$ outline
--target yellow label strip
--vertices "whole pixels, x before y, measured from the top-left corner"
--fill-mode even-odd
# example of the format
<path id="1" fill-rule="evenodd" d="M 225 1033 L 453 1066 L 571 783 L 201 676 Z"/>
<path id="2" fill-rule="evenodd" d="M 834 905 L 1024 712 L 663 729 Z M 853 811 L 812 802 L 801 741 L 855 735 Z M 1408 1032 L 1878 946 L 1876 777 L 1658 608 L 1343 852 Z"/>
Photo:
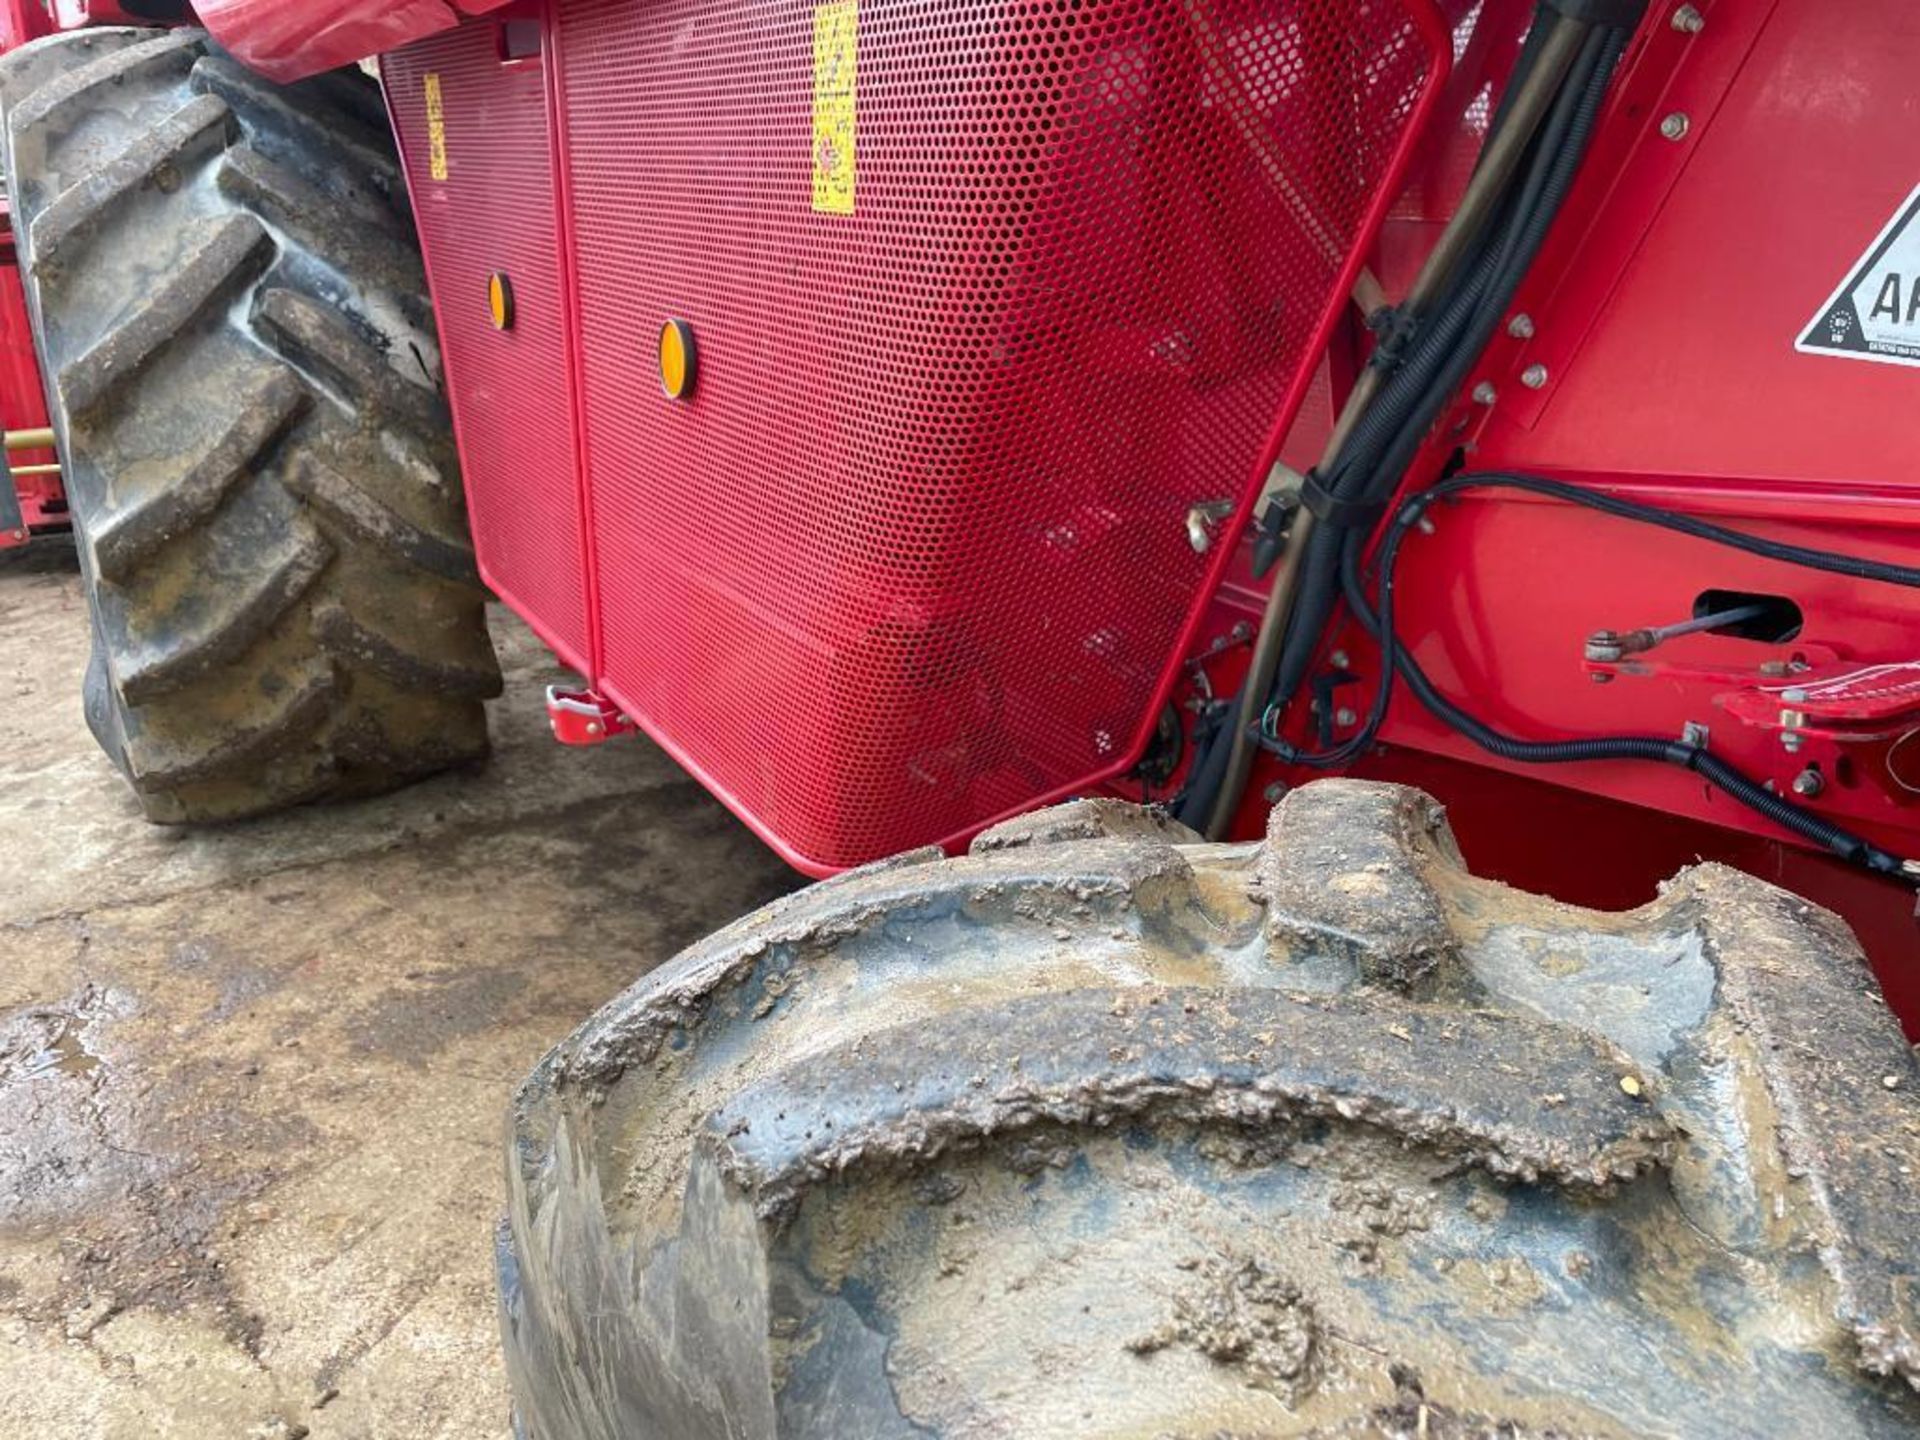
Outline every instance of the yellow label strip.
<path id="1" fill-rule="evenodd" d="M 444 108 L 440 76 L 433 71 L 424 76 L 424 91 L 429 143 L 429 172 L 433 181 L 447 181 L 449 173 L 448 154 Z"/>
<path id="2" fill-rule="evenodd" d="M 855 213 L 856 165 L 857 0 L 832 0 L 814 10 L 814 62 L 812 207 L 816 212 L 845 215 Z"/>

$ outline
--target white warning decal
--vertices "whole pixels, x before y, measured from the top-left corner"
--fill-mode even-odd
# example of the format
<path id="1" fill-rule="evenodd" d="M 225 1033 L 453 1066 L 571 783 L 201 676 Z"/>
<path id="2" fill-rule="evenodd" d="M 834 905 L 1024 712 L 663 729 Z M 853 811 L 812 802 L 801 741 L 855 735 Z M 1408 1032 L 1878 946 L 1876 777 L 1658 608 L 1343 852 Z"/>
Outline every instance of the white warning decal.
<path id="1" fill-rule="evenodd" d="M 1920 189 L 1916 187 L 1798 341 L 1795 348 L 1802 353 L 1833 355 L 1872 362 L 1920 366 Z"/>

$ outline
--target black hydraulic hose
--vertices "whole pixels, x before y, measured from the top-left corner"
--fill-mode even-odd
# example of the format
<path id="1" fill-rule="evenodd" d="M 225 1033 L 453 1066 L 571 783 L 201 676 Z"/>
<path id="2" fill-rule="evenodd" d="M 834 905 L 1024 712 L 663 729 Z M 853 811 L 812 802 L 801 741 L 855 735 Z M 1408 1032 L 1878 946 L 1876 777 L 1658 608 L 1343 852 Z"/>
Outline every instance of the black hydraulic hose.
<path id="1" fill-rule="evenodd" d="M 1616 495 L 1521 472 L 1489 471 L 1460 474 L 1437 483 L 1405 502 L 1404 510 L 1420 510 L 1462 491 L 1477 488 L 1513 489 L 1579 504 L 1621 518 L 1639 521 L 1765 558 L 1843 576 L 1910 588 L 1920 588 L 1920 568 L 1825 551 L 1768 539 L 1692 516 L 1624 499 Z"/>
<path id="2" fill-rule="evenodd" d="M 1225 716 L 1204 743 L 1197 746 L 1194 761 L 1183 793 L 1175 807 L 1175 819 L 1199 829 L 1203 824 L 1225 779 L 1232 748 L 1223 742 L 1232 728 L 1234 709 L 1230 702 Z"/>
<path id="3" fill-rule="evenodd" d="M 1400 480 L 1438 414 L 1471 371 L 1544 242 L 1577 173 L 1627 37 L 1622 31 L 1595 31 L 1569 73 L 1567 87 L 1542 129 L 1540 155 L 1530 170 L 1502 242 L 1484 256 L 1462 297 L 1472 320 L 1463 336 L 1458 325 L 1436 333 L 1432 364 L 1417 355 L 1404 372 L 1424 386 L 1405 407 L 1397 424 L 1383 412 L 1378 429 L 1388 447 L 1359 482 L 1350 480 L 1343 464 L 1335 494 L 1364 500 L 1385 499 Z M 1355 527 L 1317 536 L 1339 551 L 1337 579 L 1297 613 L 1315 622 L 1290 634 L 1267 715 L 1289 702 L 1303 682 L 1340 590 L 1353 588 L 1348 572 L 1356 567 L 1366 539 L 1364 530 Z M 1366 725 L 1349 740 L 1327 752 L 1294 754 L 1295 763 L 1326 768 L 1347 763 L 1365 748 L 1385 716 L 1391 671 L 1387 669 Z M 1313 566 L 1302 581 L 1314 581 L 1336 566 L 1326 556 L 1309 554 Z M 1356 426 L 1354 454 L 1374 439 Z"/>
<path id="4" fill-rule="evenodd" d="M 1485 246 L 1376 401 L 1359 420 L 1326 487 L 1336 498 L 1366 501 L 1390 493 L 1440 411 L 1479 358 L 1559 210 L 1586 149 L 1626 35 L 1617 31 L 1596 31 L 1589 36 L 1537 138 L 1535 156 L 1497 242 Z M 1300 690 L 1338 598 L 1340 553 L 1361 538 L 1358 528 L 1315 530 L 1298 562 L 1303 566 L 1298 600 L 1268 699 L 1268 708 L 1287 705 Z"/>
<path id="5" fill-rule="evenodd" d="M 1467 327 L 1496 268 L 1497 254 L 1488 248 L 1473 263 L 1463 283 L 1415 345 L 1403 366 L 1389 379 L 1380 396 L 1357 423 L 1338 466 L 1325 482 L 1328 492 L 1344 500 L 1354 493 L 1353 475 L 1369 464 L 1373 451 L 1386 443 L 1424 392 Z M 1299 690 L 1338 595 L 1338 563 L 1346 530 L 1326 526 L 1314 531 L 1297 562 L 1303 567 L 1297 604 L 1289 625 L 1268 703 L 1287 703 Z"/>
<path id="6" fill-rule="evenodd" d="M 1626 33 L 1601 27 L 1576 40 L 1577 50 L 1557 67 L 1553 96 L 1524 149 L 1520 179 L 1454 264 L 1455 279 L 1429 311 L 1409 355 L 1390 362 L 1384 352 L 1375 361 L 1396 364 L 1338 452 L 1323 485 L 1341 499 L 1363 488 L 1378 488 L 1380 451 L 1419 417 L 1416 433 L 1423 433 L 1445 397 L 1438 384 L 1471 328 L 1482 333 L 1471 349 L 1476 356 L 1518 284 L 1517 253 L 1532 258 L 1527 238 L 1536 228 L 1543 235 L 1551 213 L 1532 226 L 1528 223 L 1553 175 L 1578 163 L 1560 160 L 1584 98 L 1592 91 L 1594 113 Z M 1177 805 L 1181 820 L 1216 831 L 1224 789 L 1239 786 L 1236 764 L 1210 765 L 1215 748 L 1232 745 L 1237 760 L 1245 720 L 1269 710 L 1276 695 L 1290 699 L 1302 682 L 1316 646 L 1338 600 L 1343 526 L 1313 527 L 1291 563 L 1298 567 L 1296 602 L 1274 658 L 1264 672 L 1264 706 L 1241 709 L 1242 721 L 1225 727 L 1200 751 Z M 1562 18 L 1549 19 L 1543 6 L 1496 112 L 1483 162 L 1511 121 L 1508 104 L 1566 29 Z M 1490 295 L 1487 287 L 1503 283 L 1505 288 Z M 1584 152 L 1584 126 L 1576 150 Z"/>
<path id="7" fill-rule="evenodd" d="M 1526 197 L 1509 244 L 1500 258 L 1500 271 L 1487 287 L 1485 297 L 1463 338 L 1448 354 L 1423 403 L 1397 431 L 1359 493 L 1366 498 L 1384 499 L 1398 486 L 1433 423 L 1478 362 L 1537 255 L 1572 186 L 1598 120 L 1614 68 L 1626 45 L 1623 32 L 1595 32 L 1575 67 L 1582 81 L 1565 116 L 1565 142 L 1549 157 L 1537 179 L 1538 189 Z"/>
<path id="8" fill-rule="evenodd" d="M 1905 875 L 1902 861 L 1851 832 L 1770 791 L 1699 746 L 1680 741 L 1631 736 L 1548 742 L 1524 742 L 1491 729 L 1441 696 L 1415 662 L 1395 644 L 1396 669 L 1425 707 L 1485 751 L 1516 763 L 1539 764 L 1626 760 L 1656 761 L 1677 765 L 1695 772 L 1713 786 L 1784 829 L 1828 850 L 1849 862 L 1883 874 Z"/>
<path id="9" fill-rule="evenodd" d="M 1497 274 L 1515 224 L 1514 200 L 1510 196 L 1461 258 L 1457 275 L 1370 406 L 1360 415 L 1327 482 L 1331 494 L 1350 492 L 1356 471 L 1371 471 L 1377 455 L 1420 403 L 1481 306 L 1485 290 Z M 1310 664 L 1317 639 L 1330 618 L 1338 596 L 1342 531 L 1330 527 L 1316 530 L 1291 563 L 1300 567 L 1299 599 L 1284 636 L 1268 698 L 1295 695 Z M 1176 808 L 1177 818 L 1200 829 L 1209 827 L 1230 767 L 1227 756 L 1213 754 L 1230 748 L 1235 728 L 1229 722 L 1200 750 Z M 1564 116 L 1568 109 L 1572 66 L 1530 146 L 1522 189 L 1529 191 L 1564 134 Z M 1523 52 L 1521 67 L 1528 70 L 1552 26 L 1536 21 Z M 1512 96 L 1521 70 L 1505 92 Z"/>
<path id="10" fill-rule="evenodd" d="M 1536 10 L 1533 22 L 1529 26 L 1499 99 L 1490 119 L 1489 132 L 1497 128 L 1504 120 L 1513 97 L 1517 94 L 1538 60 L 1546 37 L 1551 27 L 1546 21 L 1550 12 L 1543 7 Z"/>
<path id="11" fill-rule="evenodd" d="M 1347 556 L 1342 579 L 1348 603 L 1359 623 L 1375 637 L 1391 664 L 1385 664 L 1366 727 L 1342 748 L 1346 754 L 1370 744 L 1390 700 L 1392 680 L 1397 675 L 1431 713 L 1485 751 L 1515 763 L 1542 764 L 1637 760 L 1679 765 L 1782 828 L 1872 872 L 1913 879 L 1904 862 L 1843 827 L 1765 788 L 1698 744 L 1652 737 L 1621 736 L 1553 741 L 1526 741 L 1504 734 L 1464 710 L 1439 691 L 1393 633 L 1392 595 L 1400 546 L 1426 510 L 1439 499 L 1469 488 L 1507 488 L 1551 496 L 1776 560 L 1853 577 L 1920 588 L 1920 570 L 1771 541 L 1684 515 L 1540 477 L 1493 472 L 1457 476 L 1405 501 L 1398 510 L 1378 557 L 1379 607 L 1369 600 L 1358 560 Z"/>
<path id="12" fill-rule="evenodd" d="M 1488 241 L 1378 398 L 1356 424 L 1327 486 L 1343 498 L 1365 493 L 1364 482 L 1380 468 L 1380 456 L 1409 429 L 1423 435 L 1422 411 L 1449 398 L 1455 386 L 1443 385 L 1449 364 L 1469 348 L 1468 365 L 1477 359 L 1485 340 L 1474 346 L 1471 329 L 1482 313 L 1503 311 L 1518 277 L 1513 274 L 1512 258 L 1545 196 L 1557 211 L 1558 196 L 1550 190 L 1553 173 L 1573 168 L 1563 162 L 1569 137 L 1592 79 L 1603 35 L 1596 31 L 1583 45 L 1535 139 L 1531 158 L 1517 193 Z"/>

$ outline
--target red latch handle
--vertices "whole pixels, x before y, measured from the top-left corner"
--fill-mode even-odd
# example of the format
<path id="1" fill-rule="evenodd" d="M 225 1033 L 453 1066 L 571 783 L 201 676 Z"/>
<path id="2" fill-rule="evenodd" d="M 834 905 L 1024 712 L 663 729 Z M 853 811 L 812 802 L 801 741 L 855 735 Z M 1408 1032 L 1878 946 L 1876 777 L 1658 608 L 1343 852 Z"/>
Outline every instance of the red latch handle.
<path id="1" fill-rule="evenodd" d="M 615 736 L 634 731 L 637 727 L 612 701 L 590 690 L 576 691 L 549 686 L 546 693 L 546 703 L 553 735 L 560 743 L 575 746 L 590 746 L 604 743 Z"/>

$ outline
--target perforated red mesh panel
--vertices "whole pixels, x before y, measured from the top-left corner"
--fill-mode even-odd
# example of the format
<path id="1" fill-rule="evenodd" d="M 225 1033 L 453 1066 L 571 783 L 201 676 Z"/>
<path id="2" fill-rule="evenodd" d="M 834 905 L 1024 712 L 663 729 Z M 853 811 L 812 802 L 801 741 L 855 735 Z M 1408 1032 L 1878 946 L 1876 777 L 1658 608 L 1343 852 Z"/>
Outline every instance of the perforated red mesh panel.
<path id="1" fill-rule="evenodd" d="M 539 61 L 503 64 L 499 25 L 478 22 L 435 37 L 382 60 L 389 98 L 405 149 L 416 217 L 433 279 L 438 320 L 478 553 L 488 582 L 571 664 L 584 670 L 590 663 L 589 611 L 559 255 L 558 215 L 544 73 Z M 493 327 L 486 281 L 496 271 L 510 276 L 516 302 L 513 329 L 503 333 Z M 443 130 L 445 179 L 433 175 L 426 78 L 436 77 Z"/>
<path id="2" fill-rule="evenodd" d="M 607 689 L 794 858 L 825 869 L 960 835 L 1007 810 L 1108 775 L 1130 758 L 1206 572 L 1186 538 L 1188 507 L 1249 486 L 1431 67 L 1434 38 L 1386 0 L 859 0 L 853 214 L 815 209 L 816 6 L 788 0 L 580 0 L 558 7 L 580 258 L 584 370 Z M 669 316 L 692 324 L 702 366 L 693 400 L 665 400 L 654 370 L 654 334 Z"/>
<path id="3" fill-rule="evenodd" d="M 803 0 L 559 0 L 549 17 L 549 60 L 565 130 L 579 307 L 576 348 L 602 687 L 796 863 L 820 872 L 965 834 L 1004 813 L 1117 774 L 1141 747 L 1211 577 L 1186 538 L 1193 503 L 1253 494 L 1340 302 L 1344 275 L 1449 43 L 1431 0 L 858 0 L 854 53 L 815 40 L 844 10 Z M 549 633 L 575 634 L 582 610 L 555 586 L 565 574 L 554 424 L 565 415 L 554 294 L 523 287 L 517 350 L 478 330 L 485 272 L 512 263 L 547 286 L 557 264 L 541 231 L 534 140 L 546 124 L 490 50 L 498 27 L 484 24 L 411 48 L 391 73 L 404 96 L 441 73 L 451 167 L 445 213 L 422 203 L 485 562 Z M 668 318 L 692 326 L 700 370 L 690 399 L 663 395 L 655 339 Z M 853 110 L 851 193 L 816 194 L 816 164 L 830 174 Z M 415 187 L 423 187 L 422 110 L 404 114 Z"/>

